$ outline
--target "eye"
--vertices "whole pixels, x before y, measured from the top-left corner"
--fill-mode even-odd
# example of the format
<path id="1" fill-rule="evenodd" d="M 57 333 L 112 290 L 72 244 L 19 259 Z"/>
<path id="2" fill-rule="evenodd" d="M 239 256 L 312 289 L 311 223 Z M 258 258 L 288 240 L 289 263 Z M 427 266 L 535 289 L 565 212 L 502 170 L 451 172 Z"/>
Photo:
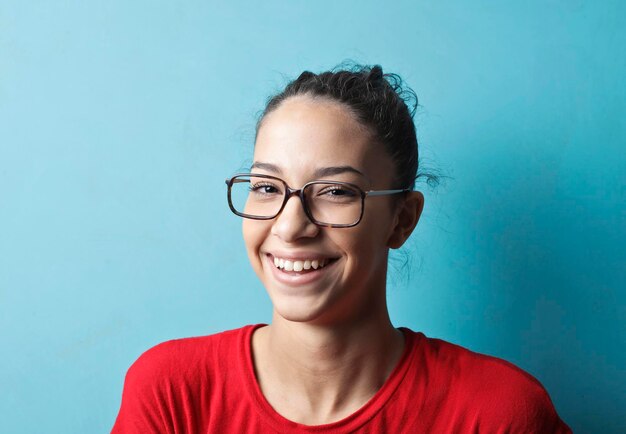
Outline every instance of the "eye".
<path id="1" fill-rule="evenodd" d="M 275 185 L 269 182 L 264 181 L 262 182 L 257 182 L 251 183 L 249 188 L 251 192 L 264 195 L 271 195 L 282 194 L 279 188 Z"/>
<path id="2" fill-rule="evenodd" d="M 353 200 L 359 196 L 358 192 L 354 189 L 347 186 L 339 185 L 329 185 L 318 192 L 317 196 L 325 199 L 339 201 L 348 201 Z"/>
<path id="3" fill-rule="evenodd" d="M 328 194 L 335 196 L 353 196 L 354 194 L 353 192 L 343 188 L 339 187 L 334 187 L 336 188 L 329 189 Z"/>

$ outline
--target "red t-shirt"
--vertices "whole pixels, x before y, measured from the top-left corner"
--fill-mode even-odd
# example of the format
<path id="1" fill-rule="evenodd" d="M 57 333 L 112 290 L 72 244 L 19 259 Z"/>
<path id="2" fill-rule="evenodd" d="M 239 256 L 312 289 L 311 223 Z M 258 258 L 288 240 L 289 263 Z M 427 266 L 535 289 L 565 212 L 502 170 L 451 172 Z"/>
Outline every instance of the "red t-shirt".
<path id="1" fill-rule="evenodd" d="M 506 361 L 472 352 L 462 347 L 403 328 L 405 348 L 398 364 L 382 387 L 362 408 L 342 420 L 325 425 L 309 426 L 290 421 L 276 412 L 265 399 L 255 379 L 251 351 L 251 337 L 256 325 L 204 337 L 186 338 L 162 343 L 145 352 L 130 368 L 126 376 L 121 406 L 112 434 L 251 433 L 377 433 L 525 433 L 572 433 L 568 426 L 560 420 L 546 391 L 535 378 Z"/>

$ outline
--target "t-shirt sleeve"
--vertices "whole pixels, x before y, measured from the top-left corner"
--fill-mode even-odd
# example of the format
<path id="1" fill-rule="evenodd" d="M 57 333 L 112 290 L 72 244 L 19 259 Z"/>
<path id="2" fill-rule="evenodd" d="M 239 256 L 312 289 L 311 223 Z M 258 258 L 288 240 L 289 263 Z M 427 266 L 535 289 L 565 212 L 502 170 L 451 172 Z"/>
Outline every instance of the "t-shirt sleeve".
<path id="1" fill-rule="evenodd" d="M 510 400 L 507 406 L 495 406 L 503 410 L 503 414 L 508 422 L 508 426 L 504 426 L 502 431 L 513 434 L 520 433 L 571 434 L 569 427 L 560 419 L 548 394 L 540 384 L 536 383 L 518 391 L 516 397 Z"/>
<path id="2" fill-rule="evenodd" d="M 506 360 L 470 351 L 463 347 L 433 338 L 423 341 L 424 365 L 420 368 L 427 374 L 429 408 L 433 409 L 437 423 L 435 432 L 479 433 L 484 434 L 526 434 L 530 433 L 553 434 L 568 434 L 572 431 L 560 418 L 546 390 L 540 382 L 530 374 Z"/>
<path id="3" fill-rule="evenodd" d="M 528 428 L 524 427 L 523 430 L 518 430 L 518 432 L 531 432 L 557 434 L 572 434 L 571 430 L 560 418 L 555 409 L 553 404 L 545 390 L 542 390 L 541 397 L 536 397 L 527 410 L 528 420 L 526 424 Z"/>
<path id="4" fill-rule="evenodd" d="M 571 434 L 571 430 L 560 418 L 547 392 L 538 380 L 524 371 L 506 362 L 493 363 L 489 375 L 482 377 L 482 382 L 477 389 L 477 398 L 481 400 L 483 427 L 484 429 L 479 432 L 494 433 L 524 434 L 529 433 L 562 434 Z"/>
<path id="5" fill-rule="evenodd" d="M 169 379 L 170 375 L 166 356 L 167 352 L 166 344 L 160 344 L 143 353 L 129 368 L 125 377 L 121 405 L 119 412 L 111 432 L 113 434 L 160 434 L 175 433 L 172 409 L 173 403 Z"/>

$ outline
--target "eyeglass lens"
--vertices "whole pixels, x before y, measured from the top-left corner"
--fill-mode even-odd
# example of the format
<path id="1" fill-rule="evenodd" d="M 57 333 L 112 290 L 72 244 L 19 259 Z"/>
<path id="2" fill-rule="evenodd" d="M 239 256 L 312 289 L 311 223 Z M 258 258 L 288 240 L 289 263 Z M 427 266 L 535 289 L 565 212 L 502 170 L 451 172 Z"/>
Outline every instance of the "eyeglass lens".
<path id="1" fill-rule="evenodd" d="M 303 192 L 308 212 L 315 221 L 322 224 L 339 225 L 347 225 L 352 224 L 359 220 L 361 213 L 362 201 L 361 192 L 349 184 L 316 182 L 306 186 Z M 249 176 L 238 176 L 233 181 L 230 191 L 232 205 L 236 211 L 249 217 L 272 218 L 278 214 L 284 202 L 287 191 L 284 184 L 278 180 L 268 178 Z"/>

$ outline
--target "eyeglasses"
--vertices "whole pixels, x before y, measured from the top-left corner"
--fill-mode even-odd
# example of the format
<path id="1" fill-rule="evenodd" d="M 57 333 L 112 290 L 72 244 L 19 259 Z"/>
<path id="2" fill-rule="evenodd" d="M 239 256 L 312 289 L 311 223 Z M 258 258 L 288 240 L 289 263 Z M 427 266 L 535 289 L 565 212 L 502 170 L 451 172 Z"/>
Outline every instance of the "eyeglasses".
<path id="1" fill-rule="evenodd" d="M 300 189 L 290 188 L 284 180 L 273 176 L 258 174 L 238 174 L 225 181 L 228 188 L 228 203 L 231 210 L 234 214 L 246 218 L 260 220 L 269 220 L 275 218 L 281 213 L 290 197 L 294 195 L 299 197 L 306 215 L 316 225 L 325 227 L 342 228 L 356 226 L 363 218 L 365 198 L 369 196 L 379 196 L 403 193 L 410 189 L 378 190 L 372 190 L 364 191 L 354 184 L 342 182 L 321 180 L 308 182 Z"/>

